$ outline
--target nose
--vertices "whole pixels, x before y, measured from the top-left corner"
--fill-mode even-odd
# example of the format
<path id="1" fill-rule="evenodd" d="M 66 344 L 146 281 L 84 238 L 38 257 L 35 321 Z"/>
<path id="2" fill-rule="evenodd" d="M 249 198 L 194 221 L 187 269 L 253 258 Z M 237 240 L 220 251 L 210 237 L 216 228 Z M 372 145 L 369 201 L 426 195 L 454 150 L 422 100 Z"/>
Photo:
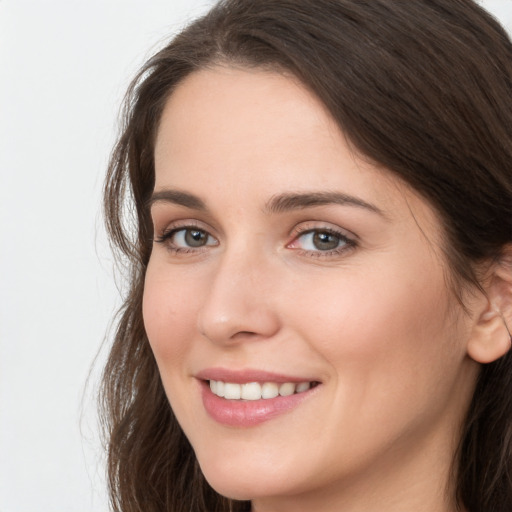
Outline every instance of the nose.
<path id="1" fill-rule="evenodd" d="M 262 258 L 247 254 L 248 250 L 235 253 L 222 255 L 212 271 L 211 284 L 205 297 L 198 315 L 198 330 L 213 343 L 226 345 L 233 344 L 246 340 L 261 340 L 270 338 L 277 333 L 280 327 L 279 315 L 273 305 L 271 288 L 273 284 L 270 266 L 265 264 Z"/>

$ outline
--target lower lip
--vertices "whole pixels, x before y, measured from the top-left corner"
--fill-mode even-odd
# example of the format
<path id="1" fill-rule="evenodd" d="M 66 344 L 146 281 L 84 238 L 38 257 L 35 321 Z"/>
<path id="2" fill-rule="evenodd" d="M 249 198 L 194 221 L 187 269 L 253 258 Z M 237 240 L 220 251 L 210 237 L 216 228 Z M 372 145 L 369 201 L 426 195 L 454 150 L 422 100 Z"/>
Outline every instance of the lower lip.
<path id="1" fill-rule="evenodd" d="M 211 391 L 208 382 L 202 381 L 201 384 L 202 399 L 206 412 L 217 422 L 224 425 L 235 427 L 252 427 L 272 419 L 297 407 L 314 392 L 319 386 L 314 387 L 307 391 L 287 396 L 280 396 L 270 399 L 263 399 L 250 401 L 240 400 L 230 400 L 219 397 Z"/>

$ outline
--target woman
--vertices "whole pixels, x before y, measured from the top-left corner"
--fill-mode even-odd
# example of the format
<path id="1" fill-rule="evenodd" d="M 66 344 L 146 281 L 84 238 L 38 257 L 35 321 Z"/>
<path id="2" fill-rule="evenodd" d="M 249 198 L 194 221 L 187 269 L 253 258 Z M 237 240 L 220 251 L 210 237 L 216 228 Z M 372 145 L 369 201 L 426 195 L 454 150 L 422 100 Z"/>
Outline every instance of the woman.
<path id="1" fill-rule="evenodd" d="M 107 427 L 110 487 L 115 511 L 325 511 L 506 512 L 512 510 L 511 464 L 512 410 L 510 327 L 512 320 L 512 46 L 503 29 L 475 3 L 465 0 L 358 1 L 354 0 L 226 0 L 193 23 L 147 63 L 129 90 L 124 130 L 112 158 L 105 193 L 106 222 L 114 244 L 129 261 L 131 283 L 104 377 L 103 402 Z"/>

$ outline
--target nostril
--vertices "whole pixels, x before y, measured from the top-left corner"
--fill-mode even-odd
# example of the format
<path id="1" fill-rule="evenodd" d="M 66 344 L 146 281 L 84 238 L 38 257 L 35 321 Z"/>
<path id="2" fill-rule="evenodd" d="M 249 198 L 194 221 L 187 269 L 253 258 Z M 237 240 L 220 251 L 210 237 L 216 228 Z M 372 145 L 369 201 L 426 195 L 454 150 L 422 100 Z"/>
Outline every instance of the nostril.
<path id="1" fill-rule="evenodd" d="M 258 338 L 259 337 L 263 337 L 265 336 L 257 332 L 251 331 L 238 331 L 231 336 L 231 340 L 234 341 L 253 340 Z"/>

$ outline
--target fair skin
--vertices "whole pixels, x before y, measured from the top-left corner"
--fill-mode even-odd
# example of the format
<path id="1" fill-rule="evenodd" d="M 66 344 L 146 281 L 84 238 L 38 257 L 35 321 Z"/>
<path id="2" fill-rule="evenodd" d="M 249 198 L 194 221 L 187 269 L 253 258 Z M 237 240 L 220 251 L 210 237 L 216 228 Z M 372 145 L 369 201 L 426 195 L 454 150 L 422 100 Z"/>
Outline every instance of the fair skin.
<path id="1" fill-rule="evenodd" d="M 219 493 L 237 499 L 251 500 L 255 512 L 411 512 L 454 512 L 450 473 L 460 425 L 470 399 L 479 367 L 469 347 L 482 348 L 475 335 L 486 302 L 472 294 L 470 313 L 465 315 L 448 285 L 440 222 L 429 204 L 388 172 L 364 161 L 356 155 L 319 101 L 297 82 L 281 74 L 219 66 L 192 74 L 177 87 L 166 104 L 155 147 L 156 184 L 151 210 L 156 237 L 146 276 L 143 317 L 148 335 L 170 403 L 197 456 L 206 479 Z M 241 381 L 270 380 L 243 376 L 267 371 L 292 381 L 313 383 L 310 390 L 283 412 L 255 421 L 242 413 L 238 424 L 229 424 L 231 411 L 240 411 L 238 399 L 212 398 L 228 420 L 214 416 L 205 404 L 212 397 L 205 379 L 212 370 L 239 375 Z"/>

